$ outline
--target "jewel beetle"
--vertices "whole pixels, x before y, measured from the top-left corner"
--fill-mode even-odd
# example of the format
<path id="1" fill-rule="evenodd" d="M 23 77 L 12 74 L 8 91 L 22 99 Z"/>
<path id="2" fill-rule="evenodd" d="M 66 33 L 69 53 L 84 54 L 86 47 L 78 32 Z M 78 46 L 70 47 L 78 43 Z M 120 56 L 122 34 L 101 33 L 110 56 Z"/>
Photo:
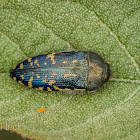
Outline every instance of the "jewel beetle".
<path id="1" fill-rule="evenodd" d="M 109 66 L 104 60 L 101 56 L 94 52 L 78 51 L 79 52 L 73 51 L 69 51 L 71 52 L 66 52 L 52 53 L 40 55 L 30 58 L 27 59 L 20 63 L 12 69 L 10 71 L 10 77 L 12 78 L 21 84 L 33 88 L 41 90 L 52 91 L 64 91 L 77 90 L 82 91 L 86 90 L 90 91 L 99 89 L 106 81 L 108 81 L 110 74 L 110 68 Z"/>

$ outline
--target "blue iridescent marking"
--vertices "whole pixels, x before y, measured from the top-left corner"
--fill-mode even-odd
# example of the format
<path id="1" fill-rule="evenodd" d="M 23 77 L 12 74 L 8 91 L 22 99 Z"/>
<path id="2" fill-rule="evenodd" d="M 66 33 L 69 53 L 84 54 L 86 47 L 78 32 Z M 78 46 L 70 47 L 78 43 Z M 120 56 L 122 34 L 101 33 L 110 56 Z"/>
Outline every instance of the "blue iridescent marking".
<path id="1" fill-rule="evenodd" d="M 24 61 L 17 65 L 15 69 L 10 70 L 10 75 L 12 78 L 16 77 L 16 81 L 21 81 L 23 84 L 33 88 L 38 88 L 42 87 L 43 90 L 50 90 L 54 91 L 66 89 L 74 90 L 75 89 L 86 89 L 87 85 L 88 64 L 87 59 L 87 52 L 81 51 L 77 52 L 71 51 L 73 52 L 65 52 L 40 55 L 28 59 Z"/>

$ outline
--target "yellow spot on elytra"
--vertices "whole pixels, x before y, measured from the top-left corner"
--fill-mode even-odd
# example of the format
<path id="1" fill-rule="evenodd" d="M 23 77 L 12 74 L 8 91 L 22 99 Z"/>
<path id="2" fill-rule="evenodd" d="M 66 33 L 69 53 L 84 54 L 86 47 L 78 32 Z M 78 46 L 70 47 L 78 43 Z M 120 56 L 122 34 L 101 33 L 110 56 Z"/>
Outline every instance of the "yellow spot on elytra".
<path id="1" fill-rule="evenodd" d="M 31 62 L 32 58 L 30 58 L 29 57 L 28 62 Z"/>
<path id="2" fill-rule="evenodd" d="M 75 91 L 85 91 L 87 89 L 78 89 L 74 88 Z"/>
<path id="3" fill-rule="evenodd" d="M 38 90 L 43 90 L 44 87 L 37 87 L 39 88 L 35 88 Z"/>
<path id="4" fill-rule="evenodd" d="M 74 74 L 66 73 L 65 75 L 64 73 L 64 78 L 72 77 L 76 77 L 78 75 Z"/>
<path id="5" fill-rule="evenodd" d="M 12 68 L 15 69 L 17 67 L 15 66 Z"/>
<path id="6" fill-rule="evenodd" d="M 45 75 L 45 78 L 47 78 L 47 75 Z"/>
<path id="7" fill-rule="evenodd" d="M 36 65 L 38 63 L 38 59 L 37 58 L 34 62 Z"/>
<path id="8" fill-rule="evenodd" d="M 20 64 L 20 69 L 23 69 L 23 63 Z"/>
<path id="9" fill-rule="evenodd" d="M 33 85 L 32 86 L 33 76 L 31 76 L 28 82 L 28 86 L 31 88 Z"/>
<path id="10" fill-rule="evenodd" d="M 71 91 L 71 89 L 65 88 L 66 89 L 62 89 L 62 91 Z"/>
<path id="11" fill-rule="evenodd" d="M 75 59 L 71 62 L 73 63 L 77 63 L 79 61 Z"/>
<path id="12" fill-rule="evenodd" d="M 33 66 L 33 62 L 30 62 L 30 65 Z"/>
<path id="13" fill-rule="evenodd" d="M 39 74 L 36 74 L 36 77 L 39 78 L 40 78 Z"/>
<path id="14" fill-rule="evenodd" d="M 45 111 L 45 108 L 42 108 L 40 109 L 35 110 L 39 112 Z"/>
<path id="15" fill-rule="evenodd" d="M 48 83 L 50 86 L 56 82 L 55 80 L 50 80 Z"/>
<path id="16" fill-rule="evenodd" d="M 63 91 L 71 91 L 71 89 L 65 88 L 66 89 L 62 89 L 56 86 L 54 86 L 55 91 L 56 90 Z"/>
<path id="17" fill-rule="evenodd" d="M 13 80 L 16 80 L 16 77 L 13 77 Z"/>
<path id="18" fill-rule="evenodd" d="M 39 67 L 41 67 L 38 62 L 38 59 L 37 59 L 33 62 Z"/>
<path id="19" fill-rule="evenodd" d="M 17 82 L 20 83 L 21 85 L 25 85 L 20 81 Z"/>
<path id="20" fill-rule="evenodd" d="M 34 72 L 31 72 L 32 75 Z"/>
<path id="21" fill-rule="evenodd" d="M 54 71 L 53 74 L 52 73 L 50 77 L 55 77 L 57 75 Z"/>
<path id="22" fill-rule="evenodd" d="M 21 79 L 25 80 L 24 79 L 24 75 L 20 75 Z"/>
<path id="23" fill-rule="evenodd" d="M 34 68 L 34 66 L 31 67 Z"/>
<path id="24" fill-rule="evenodd" d="M 45 65 L 47 65 L 46 61 L 44 64 Z"/>
<path id="25" fill-rule="evenodd" d="M 51 87 L 47 87 L 48 92 L 49 91 L 53 91 L 49 88 Z"/>
<path id="26" fill-rule="evenodd" d="M 61 91 L 62 89 L 56 86 L 54 86 L 54 89 L 57 90 Z"/>
<path id="27" fill-rule="evenodd" d="M 42 82 L 47 83 L 46 79 L 45 79 L 43 80 L 42 81 Z"/>
<path id="28" fill-rule="evenodd" d="M 63 63 L 64 64 L 66 64 L 68 62 L 64 60 Z"/>
<path id="29" fill-rule="evenodd" d="M 47 60 L 47 58 L 51 58 L 52 64 L 56 64 L 55 60 L 54 59 L 54 54 L 56 53 L 51 53 L 53 54 L 48 54 L 46 58 Z"/>

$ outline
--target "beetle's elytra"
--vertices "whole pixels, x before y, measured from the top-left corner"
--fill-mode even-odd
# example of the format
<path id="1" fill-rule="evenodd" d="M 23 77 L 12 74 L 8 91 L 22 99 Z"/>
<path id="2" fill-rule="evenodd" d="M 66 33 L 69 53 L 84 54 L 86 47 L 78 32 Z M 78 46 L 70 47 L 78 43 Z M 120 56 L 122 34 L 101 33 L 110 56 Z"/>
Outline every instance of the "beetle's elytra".
<path id="1" fill-rule="evenodd" d="M 20 63 L 12 69 L 10 70 L 10 74 L 11 78 L 12 78 L 21 84 L 33 88 L 41 90 L 52 91 L 64 91 L 77 90 L 81 91 L 88 90 L 90 91 L 99 89 L 109 78 L 110 74 L 110 69 L 108 64 L 104 62 L 103 58 L 99 55 L 97 53 L 91 52 L 80 51 L 76 52 L 72 51 L 70 52 L 51 53 L 49 54 L 39 55 L 28 59 Z"/>

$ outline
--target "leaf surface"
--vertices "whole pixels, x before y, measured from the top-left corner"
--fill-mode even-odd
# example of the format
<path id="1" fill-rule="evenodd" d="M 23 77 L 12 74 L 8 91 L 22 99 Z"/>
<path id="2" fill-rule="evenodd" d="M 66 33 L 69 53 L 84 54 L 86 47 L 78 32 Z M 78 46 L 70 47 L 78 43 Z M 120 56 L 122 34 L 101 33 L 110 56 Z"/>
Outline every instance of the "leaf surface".
<path id="1" fill-rule="evenodd" d="M 117 2 L 112 0 L 105 1 L 81 0 L 75 0 L 71 1 L 63 0 L 55 0 L 38 1 L 34 0 L 28 1 L 3 1 L 0 2 L 0 113 L 0 123 L 4 129 L 10 129 L 30 138 L 53 140 L 75 140 L 79 139 L 84 140 L 98 140 L 111 139 L 116 140 L 121 139 L 125 140 L 132 139 L 137 139 L 140 137 L 139 132 L 140 113 L 139 109 L 140 79 L 140 17 L 140 2 L 131 0 L 123 1 L 118 0 Z M 62 92 L 53 92 L 37 91 L 18 84 L 9 77 L 9 70 L 20 62 L 27 58 L 46 53 L 64 51 L 69 51 L 72 50 L 78 51 L 81 50 L 97 52 L 105 58 L 106 62 L 110 64 L 112 74 L 110 80 L 99 91 L 80 94 L 69 94 Z M 45 111 L 41 112 L 35 110 L 45 108 Z"/>

